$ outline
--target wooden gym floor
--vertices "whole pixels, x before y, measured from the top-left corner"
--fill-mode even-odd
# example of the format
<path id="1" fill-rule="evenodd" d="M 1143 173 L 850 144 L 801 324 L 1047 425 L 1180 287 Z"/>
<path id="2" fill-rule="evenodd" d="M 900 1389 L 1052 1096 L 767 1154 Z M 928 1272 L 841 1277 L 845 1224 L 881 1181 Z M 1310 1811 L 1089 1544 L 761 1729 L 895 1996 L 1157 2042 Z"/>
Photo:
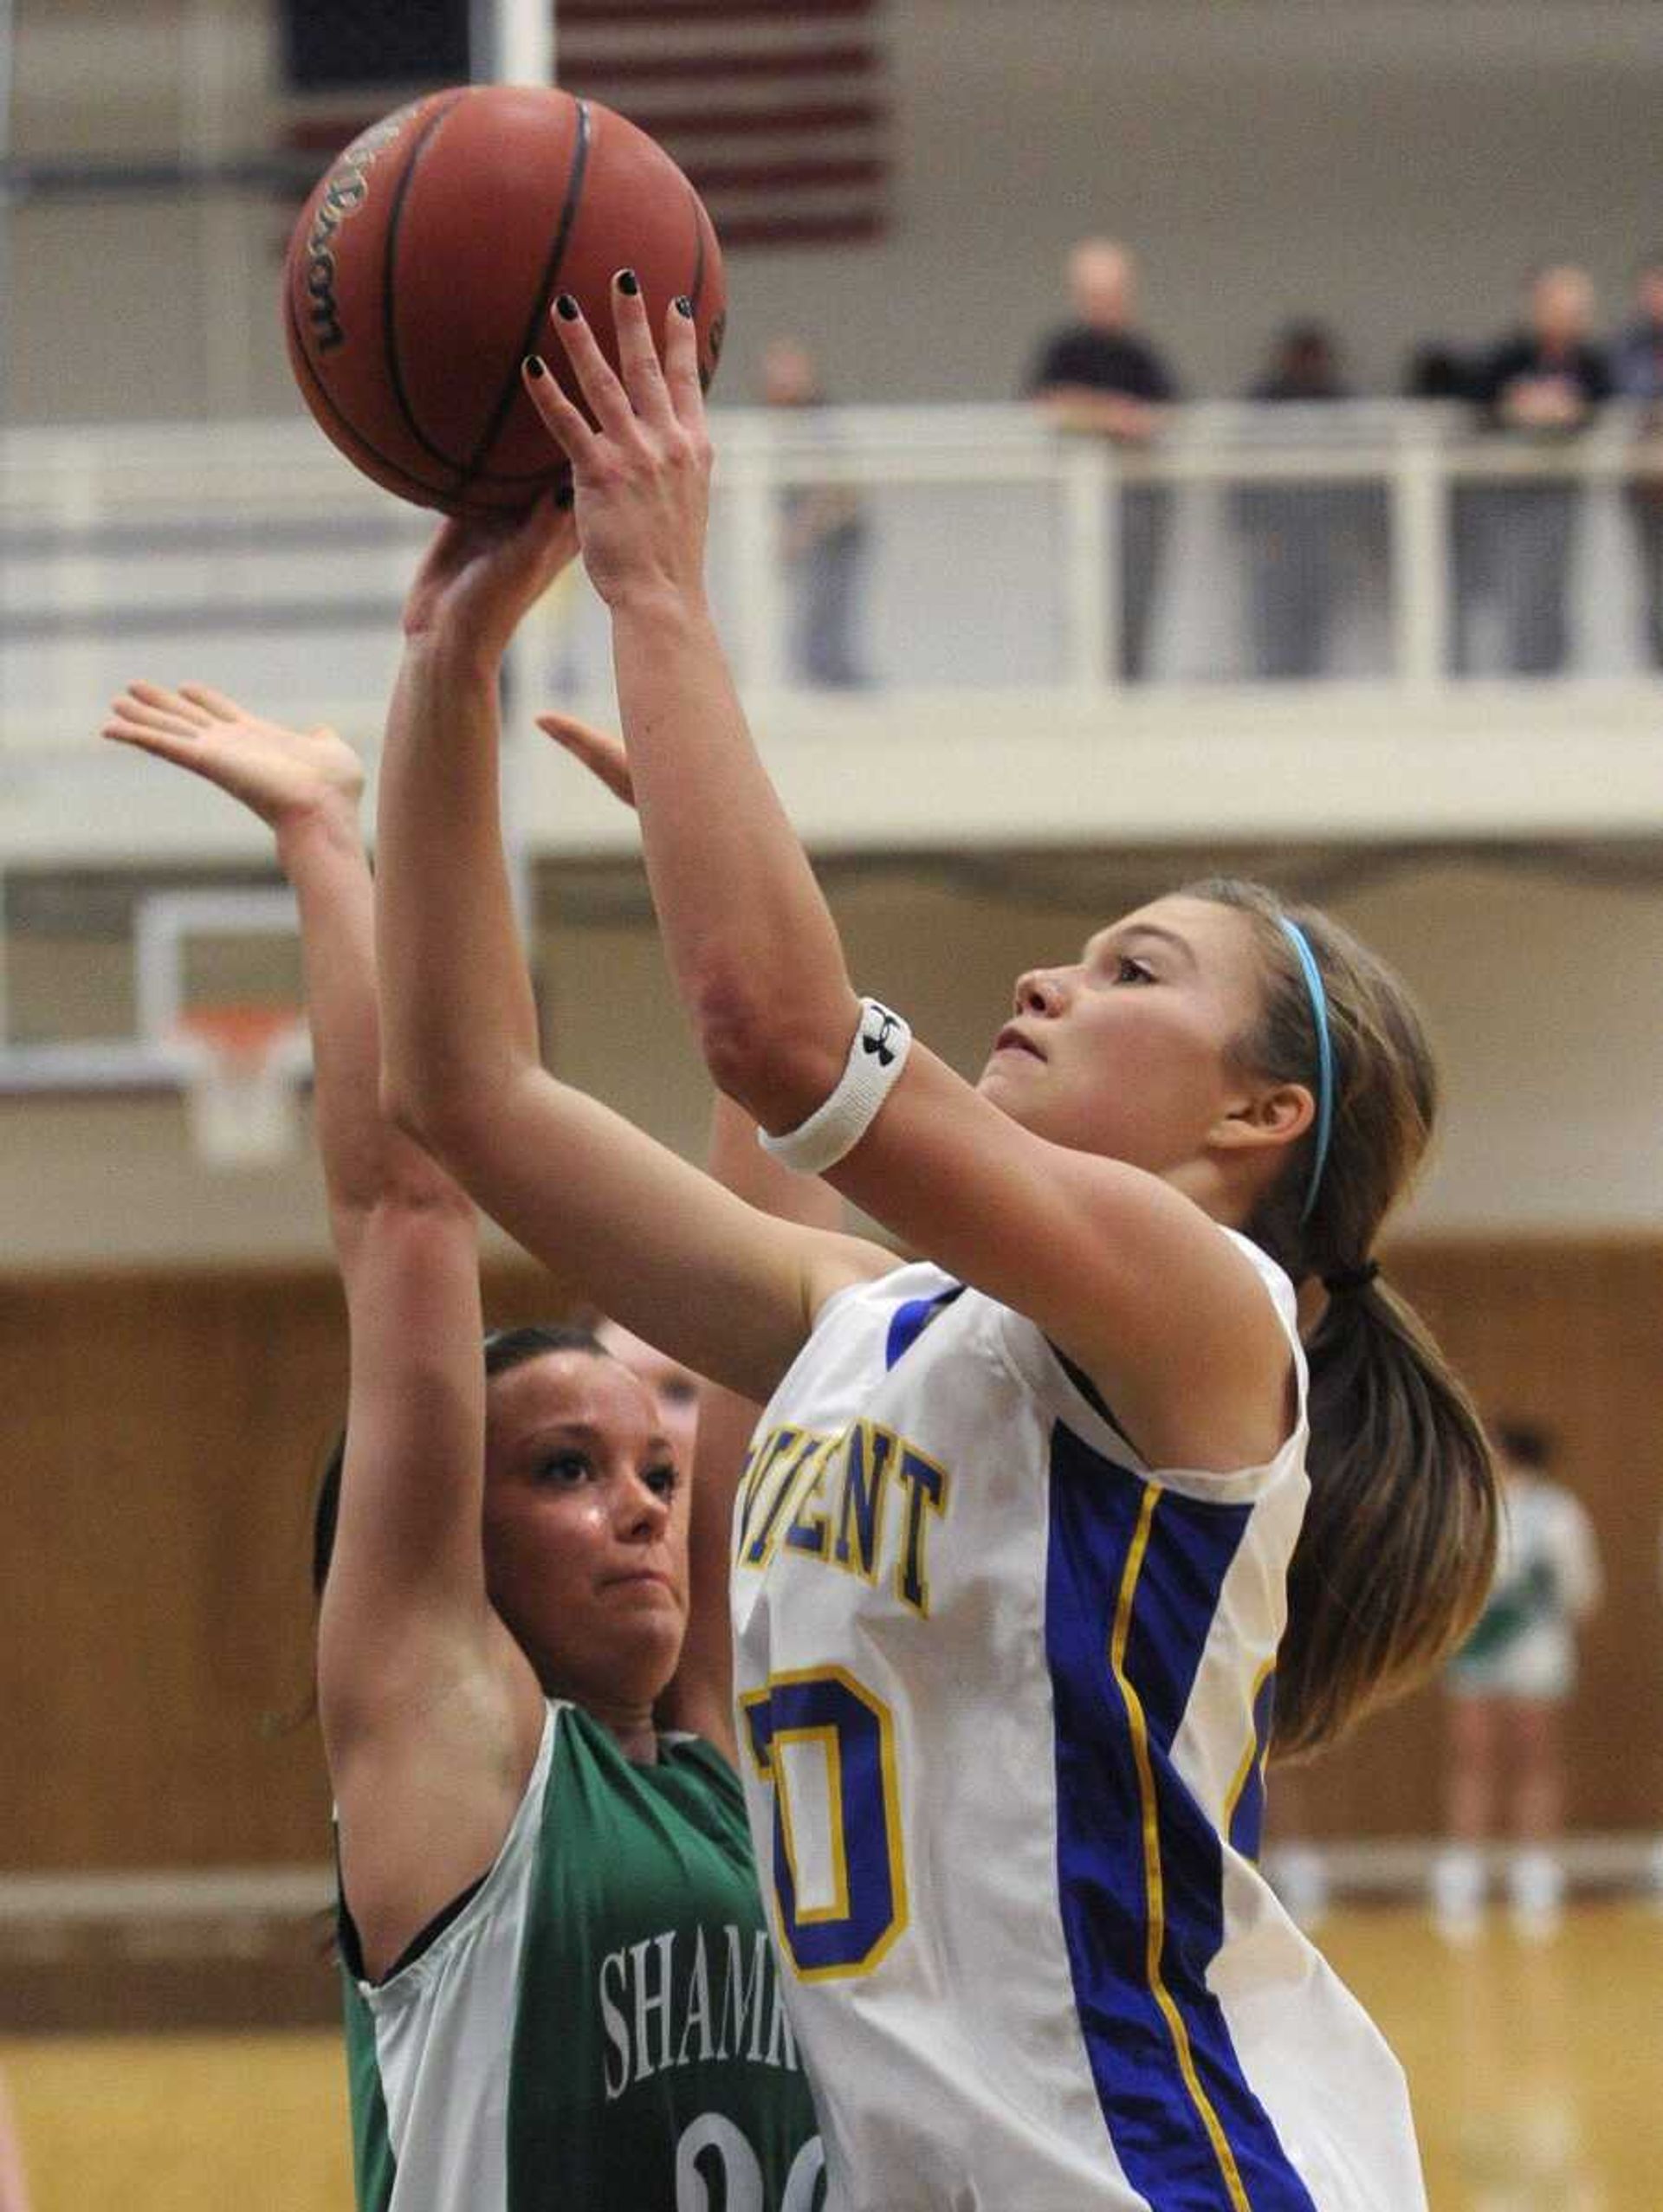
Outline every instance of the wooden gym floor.
<path id="1" fill-rule="evenodd" d="M 1419 1908 L 1395 1906 L 1337 1911 L 1320 1932 L 1324 1950 L 1385 2030 L 1407 2067 L 1414 2097 L 1433 2212 L 1663 2212 L 1663 1916 L 1644 1904 L 1580 1905 L 1550 1943 L 1525 1946 L 1497 1918 L 1471 1950 L 1450 1950 L 1437 1940 Z M 351 2185 L 340 2062 L 333 2033 L 308 2031 L 251 2034 L 16 2037 L 0 2041 L 37 2212 L 349 2212 Z"/>

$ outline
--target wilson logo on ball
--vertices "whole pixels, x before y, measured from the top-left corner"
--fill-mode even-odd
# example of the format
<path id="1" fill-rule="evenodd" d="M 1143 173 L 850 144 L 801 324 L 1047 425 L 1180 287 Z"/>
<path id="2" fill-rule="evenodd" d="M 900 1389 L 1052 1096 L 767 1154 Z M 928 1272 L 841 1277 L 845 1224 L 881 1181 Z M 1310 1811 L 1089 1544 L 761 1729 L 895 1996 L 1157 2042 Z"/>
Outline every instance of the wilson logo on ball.
<path id="1" fill-rule="evenodd" d="M 327 352 L 345 343 L 346 334 L 340 316 L 336 294 L 336 262 L 332 244 L 342 223 L 360 208 L 368 194 L 367 173 L 381 152 L 399 136 L 411 111 L 404 110 L 373 126 L 347 149 L 327 184 L 306 243 L 307 265 L 304 285 L 310 302 L 309 316 L 319 353 Z"/>
<path id="2" fill-rule="evenodd" d="M 524 390 L 523 359 L 540 351 L 571 396 L 577 383 L 547 325 L 551 301 L 565 291 L 575 296 L 604 354 L 616 363 L 612 276 L 631 267 L 660 343 L 676 300 L 689 301 L 702 375 L 714 369 L 727 299 L 720 243 L 693 186 L 663 149 L 620 113 L 553 85 L 447 87 L 389 113 L 331 158 L 295 222 L 284 260 L 283 337 L 301 395 L 322 431 L 364 475 L 401 497 L 452 513 L 517 512 L 570 487 L 570 465 Z"/>

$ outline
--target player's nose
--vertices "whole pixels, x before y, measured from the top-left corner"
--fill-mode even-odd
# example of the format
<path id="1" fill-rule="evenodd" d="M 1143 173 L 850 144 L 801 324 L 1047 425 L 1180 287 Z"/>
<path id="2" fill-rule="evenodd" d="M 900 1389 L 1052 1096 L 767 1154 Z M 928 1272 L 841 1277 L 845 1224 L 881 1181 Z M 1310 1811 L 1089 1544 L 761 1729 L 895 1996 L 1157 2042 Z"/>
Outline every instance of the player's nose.
<path id="1" fill-rule="evenodd" d="M 1060 1012 L 1065 1003 L 1065 987 L 1054 971 L 1036 969 L 1025 972 L 1016 981 L 1013 1001 L 1013 1012 L 1049 1019 Z"/>
<path id="2" fill-rule="evenodd" d="M 618 1520 L 620 1533 L 629 1541 L 650 1541 L 662 1535 L 670 1520 L 670 1497 L 644 1474 L 631 1471 L 620 1485 Z"/>

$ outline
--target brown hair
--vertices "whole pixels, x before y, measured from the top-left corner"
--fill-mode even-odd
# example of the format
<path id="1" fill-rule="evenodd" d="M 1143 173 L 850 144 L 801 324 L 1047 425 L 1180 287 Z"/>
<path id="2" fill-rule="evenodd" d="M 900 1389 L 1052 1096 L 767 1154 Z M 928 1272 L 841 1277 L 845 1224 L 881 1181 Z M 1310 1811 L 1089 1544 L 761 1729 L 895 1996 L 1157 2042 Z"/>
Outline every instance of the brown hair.
<path id="1" fill-rule="evenodd" d="M 611 1357 L 591 1329 L 556 1323 L 527 1324 L 490 1330 L 482 1340 L 482 1356 L 487 1381 L 530 1361 L 558 1352 L 574 1351 L 599 1358 Z M 343 1427 L 329 1452 L 314 1498 L 312 1529 L 311 1579 L 314 1598 L 320 1600 L 333 1556 L 347 1435 Z"/>
<path id="2" fill-rule="evenodd" d="M 1437 1104 L 1436 1071 L 1419 1013 L 1401 980 L 1330 918 L 1251 883 L 1220 877 L 1189 886 L 1187 895 L 1241 911 L 1253 921 L 1266 985 L 1259 1021 L 1236 1045 L 1236 1057 L 1259 1075 L 1317 1088 L 1317 1011 L 1284 919 L 1303 932 L 1324 986 L 1334 1070 L 1330 1145 L 1313 1196 L 1314 1129 L 1301 1139 L 1245 1231 L 1298 1283 L 1314 1275 L 1337 1283 L 1310 1342 L 1310 1500 L 1290 1569 L 1287 1624 L 1277 1663 L 1273 1747 L 1282 1756 L 1314 1751 L 1334 1740 L 1357 1717 L 1423 1678 L 1461 1637 L 1485 1602 L 1493 1569 L 1500 1496 L 1489 1446 L 1472 1401 L 1412 1309 L 1369 1270 L 1375 1240 L 1387 1213 L 1411 1185 L 1431 1137 Z"/>

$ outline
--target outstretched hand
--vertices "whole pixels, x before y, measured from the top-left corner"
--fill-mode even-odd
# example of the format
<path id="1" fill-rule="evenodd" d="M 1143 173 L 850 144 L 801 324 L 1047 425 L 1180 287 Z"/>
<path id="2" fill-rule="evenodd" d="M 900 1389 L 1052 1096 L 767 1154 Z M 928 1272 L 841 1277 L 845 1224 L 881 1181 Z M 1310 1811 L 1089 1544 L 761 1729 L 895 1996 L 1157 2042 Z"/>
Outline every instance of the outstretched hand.
<path id="1" fill-rule="evenodd" d="M 173 689 L 137 680 L 113 702 L 100 734 L 184 767 L 236 798 L 275 831 L 307 814 L 333 812 L 355 822 L 365 781 L 363 766 L 350 745 L 323 725 L 304 733 L 253 715 L 225 695 L 197 683 Z"/>
<path id="2" fill-rule="evenodd" d="M 563 508 L 548 495 L 527 511 L 447 519 L 430 545 L 406 598 L 404 617 L 404 633 L 412 639 L 444 634 L 463 640 L 484 660 L 500 660 L 521 620 L 578 553 L 578 531 L 569 505 Z"/>
<path id="3" fill-rule="evenodd" d="M 711 455 L 699 373 L 696 327 L 689 301 L 675 301 L 666 316 L 663 361 L 655 346 L 644 298 L 633 273 L 625 268 L 615 276 L 611 294 L 621 374 L 611 368 L 574 298 L 561 294 L 550 317 L 577 379 L 588 413 L 573 403 L 536 354 L 525 364 L 525 387 L 544 423 L 566 454 L 573 469 L 576 517 L 586 569 L 599 595 L 614 609 L 632 597 L 673 597 L 695 605 L 701 599 Z"/>

